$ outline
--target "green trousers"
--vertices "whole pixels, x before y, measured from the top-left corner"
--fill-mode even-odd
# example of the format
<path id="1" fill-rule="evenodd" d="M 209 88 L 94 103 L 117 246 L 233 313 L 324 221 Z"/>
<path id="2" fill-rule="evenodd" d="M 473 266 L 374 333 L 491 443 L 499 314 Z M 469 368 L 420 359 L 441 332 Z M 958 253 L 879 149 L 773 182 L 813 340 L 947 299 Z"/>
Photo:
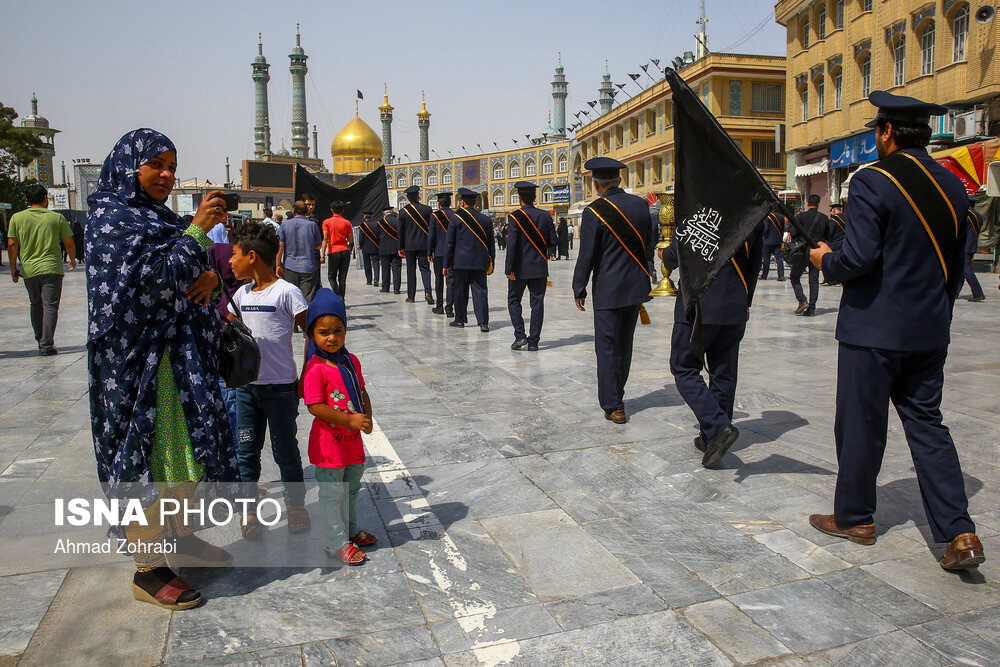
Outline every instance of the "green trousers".
<path id="1" fill-rule="evenodd" d="M 327 537 L 327 545 L 333 552 L 343 547 L 358 530 L 356 507 L 364 468 L 364 464 L 354 464 L 341 468 L 329 468 L 315 467 L 316 480 L 319 484 L 319 506 Z"/>

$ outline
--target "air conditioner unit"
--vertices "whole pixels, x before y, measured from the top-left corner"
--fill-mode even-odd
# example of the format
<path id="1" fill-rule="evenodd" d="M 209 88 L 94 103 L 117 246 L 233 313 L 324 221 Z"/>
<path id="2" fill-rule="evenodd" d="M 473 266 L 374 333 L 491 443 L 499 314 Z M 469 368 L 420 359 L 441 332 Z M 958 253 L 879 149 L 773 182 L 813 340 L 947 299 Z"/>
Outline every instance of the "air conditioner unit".
<path id="1" fill-rule="evenodd" d="M 961 140 L 974 138 L 979 134 L 979 130 L 983 117 L 983 109 L 976 109 L 965 112 L 956 114 L 954 120 L 954 136 L 955 140 Z"/>
<path id="2" fill-rule="evenodd" d="M 935 116 L 931 118 L 931 123 L 932 131 L 931 140 L 945 140 L 949 141 L 954 139 L 954 133 L 955 111 L 950 111 L 942 116 Z"/>

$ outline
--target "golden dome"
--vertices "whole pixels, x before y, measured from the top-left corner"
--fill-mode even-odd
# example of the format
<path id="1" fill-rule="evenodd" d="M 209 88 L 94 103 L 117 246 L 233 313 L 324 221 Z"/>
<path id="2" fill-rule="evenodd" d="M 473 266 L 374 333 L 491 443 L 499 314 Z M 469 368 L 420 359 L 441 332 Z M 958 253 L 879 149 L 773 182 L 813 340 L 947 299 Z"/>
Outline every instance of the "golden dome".
<path id="1" fill-rule="evenodd" d="M 331 144 L 331 154 L 333 158 L 333 172 L 338 173 L 366 173 L 381 165 L 382 151 L 382 141 L 372 128 L 363 121 L 360 117 L 356 116 L 337 134 Z"/>

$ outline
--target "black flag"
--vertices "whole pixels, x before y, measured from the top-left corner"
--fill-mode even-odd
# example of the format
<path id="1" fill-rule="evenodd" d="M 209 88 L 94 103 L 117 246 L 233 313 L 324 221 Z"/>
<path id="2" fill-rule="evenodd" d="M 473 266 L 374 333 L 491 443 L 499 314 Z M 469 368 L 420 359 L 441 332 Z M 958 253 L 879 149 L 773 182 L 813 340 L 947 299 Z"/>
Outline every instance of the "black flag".
<path id="1" fill-rule="evenodd" d="M 588 105 L 593 109 L 596 107 L 597 103 L 597 101 L 587 101 Z"/>
<path id="2" fill-rule="evenodd" d="M 720 271 L 763 219 L 779 205 L 777 196 L 707 108 L 673 68 L 663 70 L 673 93 L 673 112 L 676 172 L 674 193 L 675 227 L 674 235 L 677 246 L 681 287 L 687 319 L 696 326 L 692 338 L 701 334 L 695 306 Z M 700 339 L 694 345 L 700 348 Z"/>
<path id="3" fill-rule="evenodd" d="M 364 99 L 363 96 L 362 92 L 359 90 L 357 90 L 357 99 L 362 100 Z"/>
<path id="4" fill-rule="evenodd" d="M 342 189 L 320 180 L 297 164 L 296 168 L 295 191 L 296 200 L 300 199 L 303 194 L 308 192 L 316 196 L 316 205 L 313 214 L 321 221 L 331 215 L 330 203 L 339 199 L 345 203 L 344 217 L 356 224 L 363 220 L 362 211 L 382 212 L 389 204 L 385 167 L 381 166 L 347 188 Z"/>
<path id="5" fill-rule="evenodd" d="M 637 73 L 636 74 L 628 73 L 628 76 L 634 81 L 636 81 L 641 75 Z"/>

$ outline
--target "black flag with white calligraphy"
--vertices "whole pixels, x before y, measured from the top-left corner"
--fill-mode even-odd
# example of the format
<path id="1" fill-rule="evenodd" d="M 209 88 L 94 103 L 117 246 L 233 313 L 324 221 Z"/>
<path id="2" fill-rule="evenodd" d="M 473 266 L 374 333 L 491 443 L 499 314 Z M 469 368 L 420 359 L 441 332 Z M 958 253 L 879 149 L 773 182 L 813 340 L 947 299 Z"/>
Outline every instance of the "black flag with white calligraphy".
<path id="1" fill-rule="evenodd" d="M 673 112 L 676 174 L 674 186 L 675 229 L 680 275 L 680 284 L 687 320 L 696 324 L 697 303 L 719 272 L 759 224 L 779 204 L 775 193 L 698 97 L 672 68 L 666 68 L 664 72 L 673 93 Z"/>

